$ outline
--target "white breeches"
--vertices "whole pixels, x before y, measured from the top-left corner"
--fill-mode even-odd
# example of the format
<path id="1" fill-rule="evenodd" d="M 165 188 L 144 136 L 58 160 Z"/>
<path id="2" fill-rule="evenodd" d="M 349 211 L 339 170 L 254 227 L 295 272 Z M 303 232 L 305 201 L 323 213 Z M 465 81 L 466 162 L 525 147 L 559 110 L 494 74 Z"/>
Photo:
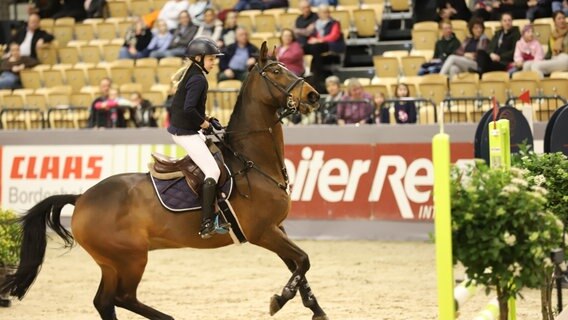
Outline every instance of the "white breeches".
<path id="1" fill-rule="evenodd" d="M 205 174 L 205 178 L 213 178 L 217 183 L 220 175 L 220 171 L 214 158 L 206 145 L 204 140 L 205 138 L 200 132 L 199 134 L 189 135 L 172 135 L 174 142 L 185 150 L 189 156 L 203 172 Z"/>

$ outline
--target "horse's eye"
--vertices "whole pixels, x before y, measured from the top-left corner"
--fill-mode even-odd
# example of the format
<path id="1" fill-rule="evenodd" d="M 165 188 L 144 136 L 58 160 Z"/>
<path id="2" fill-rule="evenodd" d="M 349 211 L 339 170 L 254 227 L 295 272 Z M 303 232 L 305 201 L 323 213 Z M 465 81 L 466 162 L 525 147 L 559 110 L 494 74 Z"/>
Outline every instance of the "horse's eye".
<path id="1" fill-rule="evenodd" d="M 275 74 L 279 74 L 280 72 L 280 70 L 278 69 L 276 69 L 272 72 Z"/>

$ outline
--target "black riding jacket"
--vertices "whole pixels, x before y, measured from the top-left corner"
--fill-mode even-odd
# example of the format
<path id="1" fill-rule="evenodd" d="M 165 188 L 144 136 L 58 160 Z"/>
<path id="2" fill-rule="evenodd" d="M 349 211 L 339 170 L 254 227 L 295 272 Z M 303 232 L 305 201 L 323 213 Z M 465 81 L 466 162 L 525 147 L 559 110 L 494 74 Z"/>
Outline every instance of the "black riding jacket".
<path id="1" fill-rule="evenodd" d="M 201 68 L 194 63 L 188 70 L 179 84 L 176 92 L 174 96 L 171 108 L 171 117 L 168 132 L 175 135 L 188 135 L 195 134 L 201 129 L 200 125 L 204 122 L 205 114 L 208 85 L 207 80 Z"/>

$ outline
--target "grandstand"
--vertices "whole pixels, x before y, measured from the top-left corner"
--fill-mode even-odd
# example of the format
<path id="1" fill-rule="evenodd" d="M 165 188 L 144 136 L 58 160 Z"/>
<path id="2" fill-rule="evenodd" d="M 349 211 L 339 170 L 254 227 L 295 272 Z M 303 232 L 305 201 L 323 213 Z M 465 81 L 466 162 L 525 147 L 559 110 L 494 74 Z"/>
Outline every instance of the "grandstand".
<path id="1" fill-rule="evenodd" d="M 134 17 L 147 15 L 162 7 L 166 0 L 109 0 L 108 5 L 108 17 L 77 22 L 73 18 L 41 19 L 41 28 L 54 35 L 56 40 L 49 46 L 38 50 L 39 66 L 21 72 L 22 89 L 0 90 L 0 114 L 2 129 L 67 128 L 83 128 L 86 124 L 89 106 L 99 92 L 98 85 L 102 78 L 109 77 L 122 94 L 139 92 L 155 106 L 162 126 L 167 115 L 163 106 L 170 90 L 170 77 L 183 63 L 181 58 L 118 60 L 118 53 L 124 42 L 124 36 Z M 408 0 L 340 0 L 331 15 L 340 22 L 347 45 L 347 52 L 332 69 L 342 80 L 353 77 L 360 78 L 365 90 L 370 93 L 383 92 L 388 99 L 394 96 L 393 88 L 399 81 L 409 84 L 411 96 L 431 102 L 430 108 L 444 102 L 456 116 L 446 119 L 452 122 L 476 122 L 479 114 L 489 108 L 488 98 L 495 96 L 500 103 L 513 102 L 525 89 L 530 91 L 536 119 L 545 122 L 556 108 L 566 103 L 568 88 L 568 73 L 556 72 L 543 79 L 534 72 L 517 72 L 511 79 L 506 72 L 485 73 L 480 80 L 476 74 L 464 73 L 450 79 L 442 75 L 416 76 L 418 68 L 433 57 L 435 43 L 439 36 L 438 24 L 433 21 L 412 23 L 412 3 Z M 279 30 L 292 27 L 299 13 L 297 0 L 291 0 L 288 8 L 241 11 L 238 16 L 238 24 L 251 31 L 251 42 L 258 46 L 265 40 L 271 47 L 279 43 Z M 241 83 L 233 81 L 217 83 L 217 68 L 208 77 L 211 89 L 208 110 L 226 124 Z M 551 17 L 534 20 L 535 36 L 544 47 L 554 26 Z M 462 41 L 468 33 L 466 21 L 454 20 L 452 24 L 456 37 Z M 230 9 L 236 4 L 237 0 L 214 0 L 213 5 L 220 12 Z M 485 32 L 490 38 L 499 27 L 499 22 L 487 21 Z M 418 123 L 431 123 L 437 121 L 436 117 L 428 117 Z M 519 19 L 514 21 L 514 25 L 523 26 L 530 21 Z M 305 56 L 305 62 L 308 67 L 311 56 Z M 392 35 L 398 36 L 398 40 L 392 40 Z M 423 115 L 432 112 L 423 110 Z"/>

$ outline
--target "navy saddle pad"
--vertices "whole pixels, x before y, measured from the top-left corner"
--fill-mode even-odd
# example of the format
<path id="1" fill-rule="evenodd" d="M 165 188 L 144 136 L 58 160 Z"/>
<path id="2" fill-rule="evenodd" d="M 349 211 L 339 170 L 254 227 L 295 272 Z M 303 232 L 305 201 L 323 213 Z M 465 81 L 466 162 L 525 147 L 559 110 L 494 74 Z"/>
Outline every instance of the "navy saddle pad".
<path id="1" fill-rule="evenodd" d="M 183 211 L 196 210 L 201 208 L 201 204 L 197 194 L 192 191 L 183 177 L 170 180 L 164 180 L 158 179 L 149 174 L 155 191 L 162 205 L 170 211 L 179 212 Z M 231 177 L 221 188 L 224 197 L 218 199 L 218 201 L 224 200 L 229 198 L 232 191 L 233 184 L 233 180 Z"/>

